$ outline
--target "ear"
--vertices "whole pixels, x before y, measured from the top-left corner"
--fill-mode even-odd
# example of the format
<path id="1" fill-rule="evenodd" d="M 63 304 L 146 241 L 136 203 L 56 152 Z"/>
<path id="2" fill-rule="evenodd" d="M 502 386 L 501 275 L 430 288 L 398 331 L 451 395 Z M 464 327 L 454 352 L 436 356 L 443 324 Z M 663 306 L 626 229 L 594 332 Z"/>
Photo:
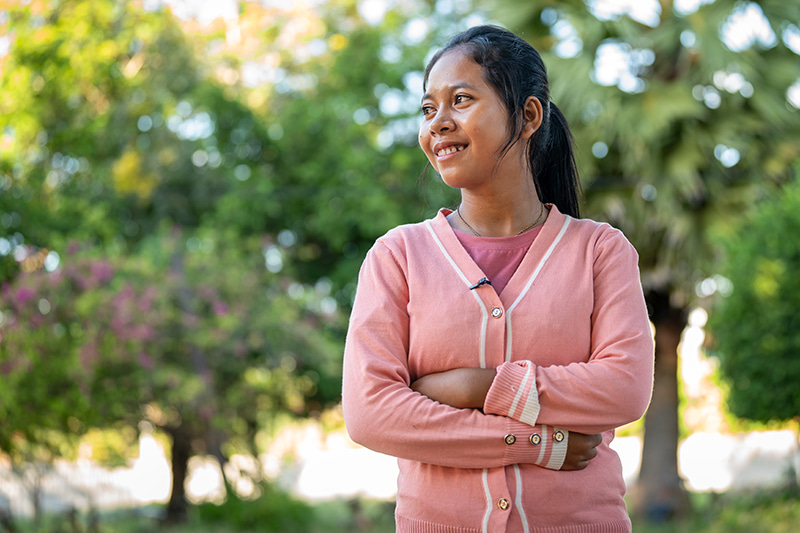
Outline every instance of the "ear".
<path id="1" fill-rule="evenodd" d="M 541 103 L 537 97 L 529 96 L 526 100 L 523 111 L 524 115 L 524 122 L 520 137 L 523 139 L 528 139 L 538 130 L 541 125 L 543 118 L 543 111 Z"/>

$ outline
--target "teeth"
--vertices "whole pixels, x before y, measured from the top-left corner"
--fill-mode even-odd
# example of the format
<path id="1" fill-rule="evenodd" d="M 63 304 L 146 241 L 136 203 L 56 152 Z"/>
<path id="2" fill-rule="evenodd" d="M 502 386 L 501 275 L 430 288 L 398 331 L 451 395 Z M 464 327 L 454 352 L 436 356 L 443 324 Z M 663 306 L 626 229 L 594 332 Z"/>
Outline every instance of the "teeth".
<path id="1" fill-rule="evenodd" d="M 446 155 L 460 151 L 464 149 L 464 146 L 450 146 L 437 152 L 437 155 L 440 156 Z"/>

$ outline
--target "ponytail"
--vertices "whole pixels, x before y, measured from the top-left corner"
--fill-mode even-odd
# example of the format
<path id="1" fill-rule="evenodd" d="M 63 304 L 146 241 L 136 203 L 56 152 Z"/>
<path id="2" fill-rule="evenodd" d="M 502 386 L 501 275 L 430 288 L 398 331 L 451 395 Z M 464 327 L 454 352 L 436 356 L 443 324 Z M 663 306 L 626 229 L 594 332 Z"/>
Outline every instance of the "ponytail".
<path id="1" fill-rule="evenodd" d="M 535 185 L 541 202 L 554 204 L 563 213 L 578 218 L 580 217 L 580 200 L 582 195 L 573 148 L 573 139 L 565 117 L 555 104 L 551 102 L 549 106 L 549 119 L 537 133 L 542 136 L 539 142 L 530 142 L 528 149 Z"/>

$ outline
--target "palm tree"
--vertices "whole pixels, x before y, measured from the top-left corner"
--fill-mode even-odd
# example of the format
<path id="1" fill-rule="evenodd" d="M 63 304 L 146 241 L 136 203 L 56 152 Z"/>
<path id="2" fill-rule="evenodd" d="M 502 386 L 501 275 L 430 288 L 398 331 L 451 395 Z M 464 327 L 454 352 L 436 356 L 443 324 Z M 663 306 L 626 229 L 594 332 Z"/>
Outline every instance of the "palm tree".
<path id="1" fill-rule="evenodd" d="M 509 2 L 497 15 L 541 51 L 548 66 L 553 99 L 566 114 L 574 133 L 586 199 L 585 214 L 608 221 L 623 230 L 639 251 L 643 285 L 657 340 L 654 395 L 645 422 L 645 436 L 640 479 L 633 493 L 635 514 L 651 520 L 667 519 L 688 510 L 688 500 L 676 465 L 679 434 L 678 401 L 678 347 L 690 307 L 697 303 L 696 284 L 712 273 L 718 253 L 717 239 L 765 188 L 787 179 L 790 162 L 800 157 L 800 91 L 798 61 L 800 30 L 791 23 L 800 20 L 800 7 L 791 3 L 735 4 L 724 2 L 651 2 L 628 3 L 572 0 L 564 2 L 538 2 L 535 7 L 520 8 Z"/>

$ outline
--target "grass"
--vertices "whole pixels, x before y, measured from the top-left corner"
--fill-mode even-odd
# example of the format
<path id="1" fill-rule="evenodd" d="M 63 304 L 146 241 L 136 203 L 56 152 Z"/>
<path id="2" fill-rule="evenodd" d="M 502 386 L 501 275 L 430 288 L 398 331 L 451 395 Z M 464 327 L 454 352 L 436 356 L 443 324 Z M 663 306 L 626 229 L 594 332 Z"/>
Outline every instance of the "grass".
<path id="1" fill-rule="evenodd" d="M 184 524 L 166 525 L 163 519 L 163 506 L 150 506 L 134 509 L 120 510 L 100 514 L 96 530 L 89 527 L 89 518 L 84 514 L 76 517 L 74 527 L 68 515 L 52 515 L 44 517 L 37 526 L 30 520 L 15 520 L 18 533 L 347 533 L 355 532 L 384 533 L 394 533 L 394 502 L 353 499 L 329 501 L 311 504 L 294 498 L 283 492 L 267 489 L 259 499 L 251 501 L 230 498 L 223 505 L 206 504 L 190 507 L 188 519 Z M 0 522 L 0 532 L 7 531 Z"/>
<path id="2" fill-rule="evenodd" d="M 191 507 L 188 521 L 183 525 L 166 526 L 158 517 L 163 509 L 156 506 L 133 510 L 119 511 L 102 515 L 97 533 L 352 533 L 394 533 L 393 502 L 366 500 L 335 500 L 312 504 L 295 499 L 284 493 L 268 489 L 258 500 L 250 501 L 230 499 L 223 505 L 208 504 Z M 800 491 L 796 488 L 732 495 L 692 494 L 693 513 L 683 519 L 661 524 L 647 524 L 634 521 L 633 533 L 794 533 L 800 530 Z M 85 517 L 79 517 L 79 527 L 73 530 L 66 517 L 49 517 L 37 528 L 29 522 L 18 522 L 19 533 L 78 533 L 89 532 Z"/>
<path id="3" fill-rule="evenodd" d="M 800 530 L 800 493 L 796 487 L 786 489 L 762 491 L 744 494 L 692 494 L 693 511 L 688 517 L 662 524 L 634 523 L 633 533 L 794 533 Z"/>

